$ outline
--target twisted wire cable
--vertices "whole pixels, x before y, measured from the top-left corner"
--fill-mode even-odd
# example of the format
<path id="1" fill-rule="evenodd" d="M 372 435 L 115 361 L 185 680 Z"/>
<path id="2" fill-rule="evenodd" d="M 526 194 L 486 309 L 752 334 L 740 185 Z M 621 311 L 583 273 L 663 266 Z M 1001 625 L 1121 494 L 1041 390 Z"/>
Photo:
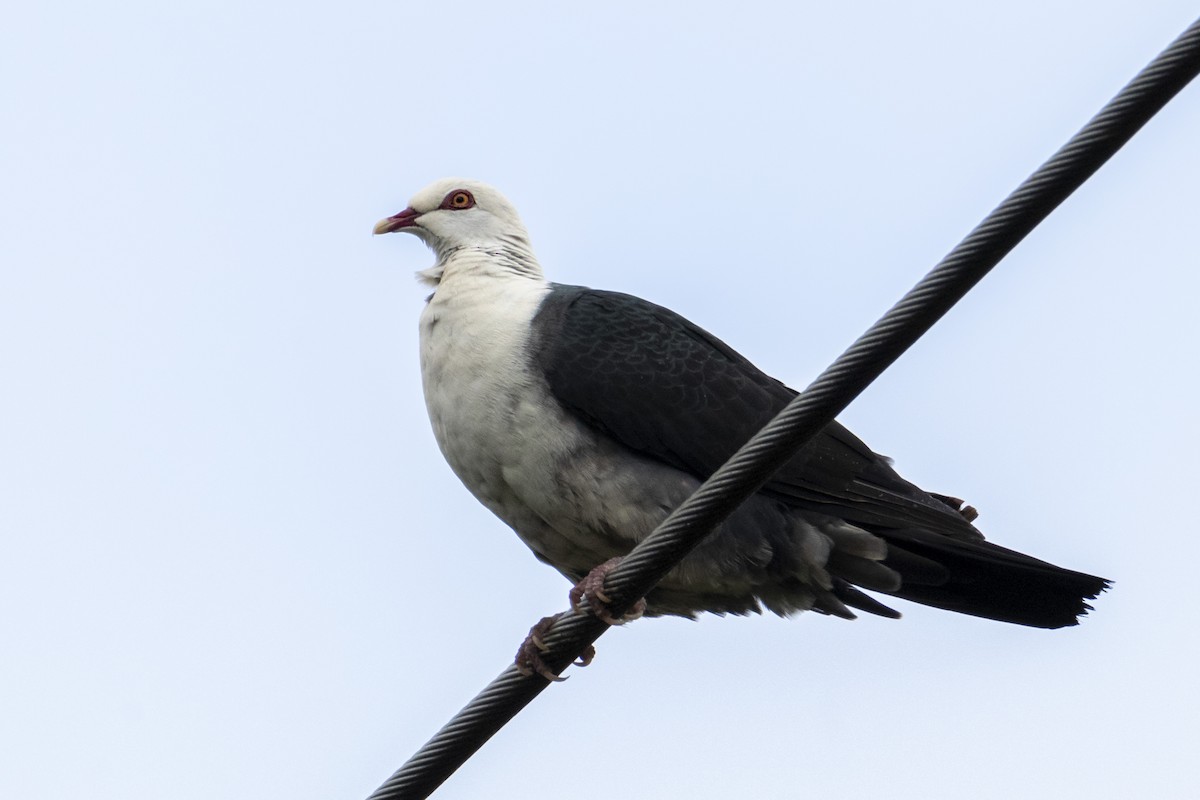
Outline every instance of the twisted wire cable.
<path id="1" fill-rule="evenodd" d="M 955 304 L 1009 252 L 1200 72 L 1200 20 L 1196 21 L 1116 95 L 1087 125 L 1014 191 L 906 295 L 649 535 L 607 577 L 604 588 L 618 617 L 643 596 L 695 546 L 733 512 Z M 368 800 L 425 798 L 549 684 L 540 676 L 525 677 L 511 665 L 479 694 L 377 790 Z M 595 617 L 573 610 L 563 613 L 543 640 L 549 649 L 543 660 L 557 675 L 609 627 Z"/>

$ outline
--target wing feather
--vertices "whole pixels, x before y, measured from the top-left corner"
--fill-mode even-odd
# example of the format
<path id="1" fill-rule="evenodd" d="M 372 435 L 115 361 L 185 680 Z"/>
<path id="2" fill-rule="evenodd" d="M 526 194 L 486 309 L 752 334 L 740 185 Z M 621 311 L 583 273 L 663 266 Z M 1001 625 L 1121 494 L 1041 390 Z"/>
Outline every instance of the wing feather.
<path id="1" fill-rule="evenodd" d="M 539 312 L 535 327 L 541 334 L 533 352 L 557 400 L 581 418 L 638 453 L 652 457 L 705 479 L 796 396 L 796 392 L 764 373 L 721 340 L 672 311 L 631 295 L 567 286 L 556 286 Z M 780 470 L 764 489 L 791 504 L 873 527 L 919 527 L 960 539 L 977 541 L 983 538 L 955 509 L 901 478 L 884 459 L 836 421 L 827 426 L 812 443 Z"/>

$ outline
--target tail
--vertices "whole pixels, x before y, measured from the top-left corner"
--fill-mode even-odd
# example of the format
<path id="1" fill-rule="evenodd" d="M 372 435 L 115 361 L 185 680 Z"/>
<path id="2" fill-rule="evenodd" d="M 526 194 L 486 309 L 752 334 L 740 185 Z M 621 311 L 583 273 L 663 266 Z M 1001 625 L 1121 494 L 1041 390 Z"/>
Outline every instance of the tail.
<path id="1" fill-rule="evenodd" d="M 901 575 L 901 586 L 885 593 L 922 604 L 970 615 L 1039 628 L 1058 628 L 1075 625 L 1092 608 L 1086 601 L 1096 597 L 1112 584 L 1106 579 L 1066 569 L 984 541 L 974 542 L 958 540 L 909 529 L 875 529 L 874 533 L 888 542 L 888 554 L 882 563 Z M 849 585 L 834 591 L 845 604 L 873 613 L 881 613 L 869 604 L 880 605 Z"/>
<path id="2" fill-rule="evenodd" d="M 887 563 L 901 574 L 902 586 L 894 595 L 923 604 L 971 615 L 1040 628 L 1057 628 L 1074 625 L 1092 608 L 1086 601 L 1094 598 L 1111 585 L 1109 580 L 1063 568 L 987 542 L 966 542 L 939 537 L 933 540 L 917 531 L 895 530 L 882 535 L 890 546 Z M 942 568 L 940 575 L 927 569 L 913 569 L 905 564 L 914 558 L 935 563 Z"/>

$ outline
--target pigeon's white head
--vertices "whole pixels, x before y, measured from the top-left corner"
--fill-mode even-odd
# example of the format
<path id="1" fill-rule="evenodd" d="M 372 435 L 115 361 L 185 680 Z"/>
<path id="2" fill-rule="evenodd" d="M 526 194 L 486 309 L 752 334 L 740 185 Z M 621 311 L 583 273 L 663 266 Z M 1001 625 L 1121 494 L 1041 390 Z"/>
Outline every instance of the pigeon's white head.
<path id="1" fill-rule="evenodd" d="M 446 270 L 461 262 L 464 268 L 489 265 L 521 275 L 542 279 L 542 272 L 532 251 L 527 232 L 516 210 L 496 188 L 479 181 L 460 178 L 444 178 L 426 187 L 412 198 L 408 207 L 399 213 L 379 221 L 374 228 L 375 235 L 400 231 L 414 234 L 429 246 L 437 255 L 437 262 L 433 268 L 417 273 L 423 281 L 436 285 Z"/>

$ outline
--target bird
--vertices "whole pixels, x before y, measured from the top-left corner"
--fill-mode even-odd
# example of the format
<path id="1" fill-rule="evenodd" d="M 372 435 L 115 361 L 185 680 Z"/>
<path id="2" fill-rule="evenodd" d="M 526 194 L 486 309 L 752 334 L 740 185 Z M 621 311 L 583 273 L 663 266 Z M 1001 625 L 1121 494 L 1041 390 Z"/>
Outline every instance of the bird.
<path id="1" fill-rule="evenodd" d="M 419 319 L 420 365 L 426 405 L 436 440 L 451 469 L 475 497 L 514 531 L 535 556 L 577 584 L 572 600 L 590 574 L 626 554 L 797 394 L 712 334 L 669 309 L 627 294 L 553 283 L 546 279 L 516 208 L 493 186 L 467 178 L 445 178 L 419 191 L 404 210 L 378 222 L 373 233 L 412 233 L 433 251 L 436 263 L 416 275 L 432 289 Z M 927 492 L 901 477 L 891 463 L 834 420 L 674 568 L 643 600 L 647 616 L 741 615 L 769 611 L 785 617 L 805 610 L 852 620 L 858 611 L 894 618 L 901 615 L 874 595 L 888 596 L 967 615 L 1050 630 L 1076 624 L 1110 581 L 1046 562 L 988 541 L 974 524 L 978 512 L 952 496 Z"/>

